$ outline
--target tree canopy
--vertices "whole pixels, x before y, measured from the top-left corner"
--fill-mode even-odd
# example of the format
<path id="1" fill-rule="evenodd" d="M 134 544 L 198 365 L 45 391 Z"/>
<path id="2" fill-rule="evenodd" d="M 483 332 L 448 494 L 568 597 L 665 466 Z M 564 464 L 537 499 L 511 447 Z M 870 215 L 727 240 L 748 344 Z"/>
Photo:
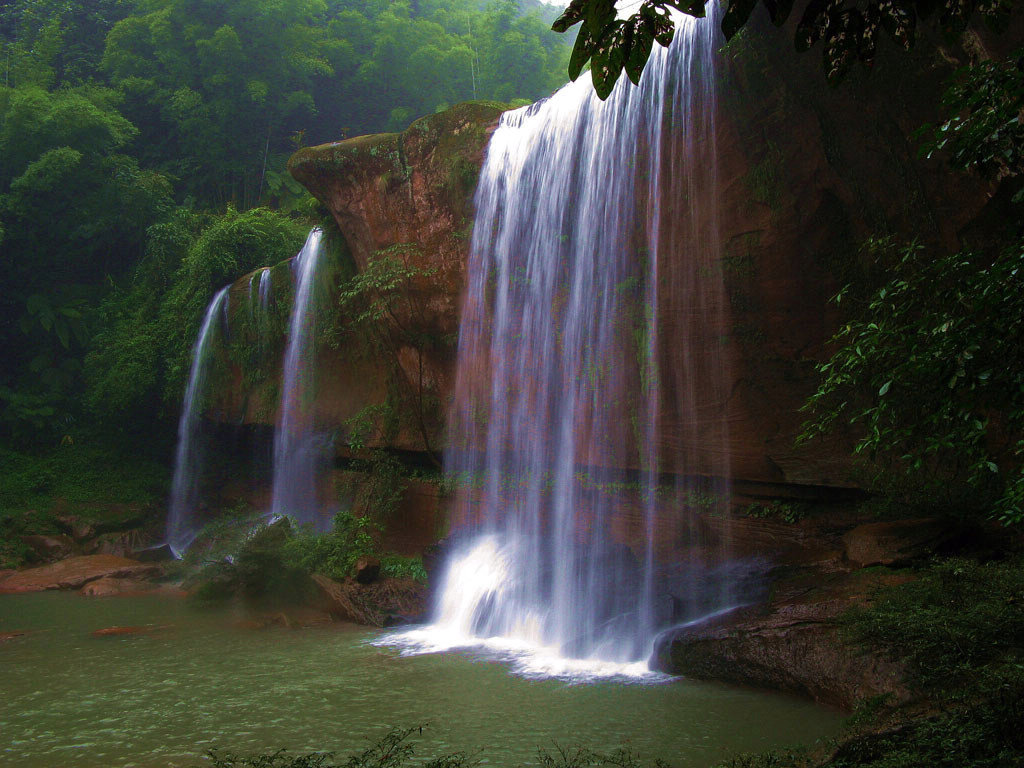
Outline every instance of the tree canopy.
<path id="1" fill-rule="evenodd" d="M 2 0 L 0 6 L 0 242 L 5 275 L 0 312 L 0 434 L 48 444 L 86 421 L 131 412 L 142 431 L 176 408 L 190 344 L 207 301 L 216 289 L 256 266 L 272 264 L 295 254 L 305 232 L 320 216 L 308 194 L 286 173 L 286 159 L 300 146 L 365 133 L 404 129 L 413 119 L 467 99 L 534 100 L 563 84 L 569 46 L 549 29 L 556 11 L 540 3 L 511 0 L 400 0 Z"/>
<path id="2" fill-rule="evenodd" d="M 947 38 L 956 39 L 976 15 L 995 29 L 1004 29 L 1017 0 L 806 0 L 798 5 L 799 20 L 793 37 L 797 51 L 806 51 L 821 42 L 825 74 L 830 83 L 839 83 L 856 61 L 871 68 L 881 39 L 886 36 L 906 51 L 913 47 L 920 24 L 936 24 Z M 607 98 L 623 71 L 634 84 L 638 83 L 655 41 L 664 46 L 671 44 L 675 33 L 673 11 L 704 19 L 709 0 L 643 0 L 632 14 L 622 17 L 613 0 L 572 0 L 551 28 L 560 33 L 580 24 L 567 73 L 575 81 L 588 62 L 595 90 L 600 98 Z M 762 4 L 774 25 L 785 24 L 797 4 L 792 0 L 728 0 L 720 22 L 723 35 L 729 41 L 747 22 L 755 8 Z"/>

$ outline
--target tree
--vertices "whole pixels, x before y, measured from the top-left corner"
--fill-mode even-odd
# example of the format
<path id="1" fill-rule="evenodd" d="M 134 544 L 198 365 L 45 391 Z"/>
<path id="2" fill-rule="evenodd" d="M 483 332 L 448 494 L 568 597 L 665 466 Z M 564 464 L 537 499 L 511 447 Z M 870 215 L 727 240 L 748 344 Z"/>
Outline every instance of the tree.
<path id="1" fill-rule="evenodd" d="M 943 100 L 953 116 L 937 129 L 925 127 L 931 138 L 923 149 L 929 153 L 943 149 L 955 167 L 1000 179 L 1007 212 L 992 247 L 951 254 L 887 240 L 871 242 L 870 252 L 888 279 L 865 299 L 847 287 L 835 301 L 853 305 L 849 318 L 832 340 L 838 351 L 817 368 L 822 380 L 805 407 L 814 414 L 802 439 L 831 432 L 844 420 L 861 429 L 856 452 L 887 460 L 903 472 L 948 489 L 951 484 L 969 489 L 975 503 L 990 510 L 1006 524 L 1024 524 L 1024 229 L 1020 208 L 1023 201 L 1024 159 L 1021 148 L 1019 118 L 1024 105 L 1024 74 L 1020 71 L 1024 48 L 1004 62 L 982 62 L 958 71 Z"/>
<path id="2" fill-rule="evenodd" d="M 805 51 L 822 41 L 825 75 L 832 85 L 841 81 L 855 60 L 871 68 L 882 31 L 906 51 L 913 47 L 919 21 L 935 22 L 947 38 L 956 39 L 976 14 L 996 30 L 1004 29 L 1017 0 L 805 0 L 793 40 L 798 51 Z M 623 70 L 634 84 L 638 83 L 655 41 L 665 47 L 674 39 L 675 27 L 671 14 L 673 10 L 698 18 L 706 17 L 708 0 L 643 0 L 634 14 L 620 19 L 614 0 L 573 0 L 551 28 L 562 34 L 579 23 L 580 27 L 567 71 L 571 80 L 578 78 L 588 61 L 596 93 L 601 99 L 607 98 Z M 726 40 L 731 39 L 747 22 L 760 1 L 774 24 L 780 26 L 789 18 L 794 6 L 793 0 L 729 0 L 720 25 Z"/>

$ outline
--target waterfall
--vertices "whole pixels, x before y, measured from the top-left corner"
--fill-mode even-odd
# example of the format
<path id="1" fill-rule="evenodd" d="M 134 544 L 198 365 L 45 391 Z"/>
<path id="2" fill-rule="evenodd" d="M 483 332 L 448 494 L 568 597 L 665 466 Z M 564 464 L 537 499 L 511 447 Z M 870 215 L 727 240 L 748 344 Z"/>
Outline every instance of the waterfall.
<path id="1" fill-rule="evenodd" d="M 662 567 L 658 543 L 691 533 L 688 513 L 700 502 L 721 512 L 727 481 L 720 342 L 724 304 L 718 259 L 713 76 L 716 21 L 681 17 L 673 46 L 654 51 L 638 87 L 621 80 L 606 103 L 598 101 L 585 77 L 542 102 L 503 114 L 489 145 L 479 180 L 446 468 L 456 479 L 453 544 L 431 626 L 396 639 L 411 652 L 463 645 L 534 649 L 526 670 L 546 675 L 558 670 L 629 674 L 645 669 L 656 631 L 687 616 L 685 604 L 719 607 L 730 598 L 716 585 L 714 596 L 695 599 L 692 569 Z"/>
<path id="2" fill-rule="evenodd" d="M 192 542 L 199 529 L 194 513 L 198 498 L 202 452 L 199 443 L 199 429 L 206 382 L 211 358 L 212 340 L 216 331 L 218 318 L 226 318 L 229 285 L 217 292 L 207 308 L 192 353 L 192 362 L 178 427 L 178 437 L 167 527 L 166 540 L 176 555 L 181 556 Z"/>
<path id="3" fill-rule="evenodd" d="M 258 298 L 258 305 L 261 311 L 261 316 L 266 317 L 267 311 L 269 305 L 271 285 L 271 269 L 265 266 L 260 272 L 257 294 Z"/>
<path id="4" fill-rule="evenodd" d="M 316 473 L 325 451 L 322 437 L 315 432 L 313 407 L 314 389 L 313 385 L 315 341 L 315 283 L 322 252 L 322 230 L 313 229 L 293 263 L 295 278 L 291 316 L 289 321 L 287 345 L 284 358 L 280 411 L 274 437 L 272 502 L 271 513 L 273 517 L 291 516 L 301 523 L 318 522 L 318 508 L 316 488 Z M 261 276 L 259 291 L 263 296 L 264 282 Z M 269 292 L 269 273 L 266 286 Z"/>

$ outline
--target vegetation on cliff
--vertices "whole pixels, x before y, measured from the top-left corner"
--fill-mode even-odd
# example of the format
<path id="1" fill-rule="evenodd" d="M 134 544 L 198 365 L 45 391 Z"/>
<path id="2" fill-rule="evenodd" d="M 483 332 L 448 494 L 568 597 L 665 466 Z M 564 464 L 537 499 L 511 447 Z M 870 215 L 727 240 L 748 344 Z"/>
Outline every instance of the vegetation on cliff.
<path id="1" fill-rule="evenodd" d="M 568 50 L 563 40 L 547 31 L 554 12 L 543 4 L 505 0 L 484 4 L 463 0 L 355 3 L 317 0 L 200 2 L 189 0 L 66 2 L 15 0 L 0 5 L 0 242 L 6 276 L 0 312 L 0 441 L 27 456 L 101 442 L 127 442 L 126 465 L 137 451 L 167 455 L 193 342 L 204 308 L 216 290 L 257 267 L 274 265 L 296 254 L 305 232 L 326 215 L 284 169 L 287 157 L 306 143 L 405 127 L 414 119 L 466 98 L 533 99 L 547 94 L 561 82 Z"/>
<path id="2" fill-rule="evenodd" d="M 0 232 L 7 278 L 0 304 L 0 352 L 7 363 L 0 375 L 0 436 L 28 447 L 53 445 L 65 435 L 77 437 L 86 424 L 108 416 L 149 442 L 169 436 L 190 342 L 211 293 L 256 266 L 270 265 L 295 254 L 301 242 L 299 233 L 324 215 L 285 170 L 285 159 L 304 143 L 401 127 L 450 103 L 475 96 L 508 99 L 542 97 L 559 84 L 567 50 L 558 36 L 548 34 L 545 6 L 507 2 L 346 3 L 297 0 L 275 4 L 181 0 L 88 3 L 18 0 L 0 5 L 0 41 L 4 70 L 0 96 Z"/>

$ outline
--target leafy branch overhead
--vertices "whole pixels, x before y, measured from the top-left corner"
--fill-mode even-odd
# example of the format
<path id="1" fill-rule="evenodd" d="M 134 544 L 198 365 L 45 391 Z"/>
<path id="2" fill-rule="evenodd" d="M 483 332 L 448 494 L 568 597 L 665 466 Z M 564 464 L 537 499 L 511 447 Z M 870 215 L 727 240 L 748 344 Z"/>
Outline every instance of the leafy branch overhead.
<path id="1" fill-rule="evenodd" d="M 947 39 L 956 40 L 976 13 L 994 30 L 1003 30 L 1018 0 L 811 0 L 804 2 L 793 40 L 797 51 L 803 52 L 822 42 L 823 65 L 827 80 L 833 85 L 842 80 L 855 60 L 871 68 L 882 31 L 905 51 L 913 47 L 919 20 L 935 23 Z M 701 19 L 707 15 L 707 0 L 643 0 L 638 10 L 629 16 L 619 16 L 614 0 L 573 0 L 551 28 L 562 34 L 579 23 L 580 27 L 567 71 L 573 81 L 580 75 L 588 61 L 596 94 L 605 100 L 623 71 L 634 84 L 638 84 L 655 42 L 668 47 L 675 35 L 674 11 Z M 728 0 L 721 18 L 721 31 L 728 41 L 746 24 L 757 5 L 762 3 L 775 26 L 782 26 L 794 11 L 794 0 Z"/>

